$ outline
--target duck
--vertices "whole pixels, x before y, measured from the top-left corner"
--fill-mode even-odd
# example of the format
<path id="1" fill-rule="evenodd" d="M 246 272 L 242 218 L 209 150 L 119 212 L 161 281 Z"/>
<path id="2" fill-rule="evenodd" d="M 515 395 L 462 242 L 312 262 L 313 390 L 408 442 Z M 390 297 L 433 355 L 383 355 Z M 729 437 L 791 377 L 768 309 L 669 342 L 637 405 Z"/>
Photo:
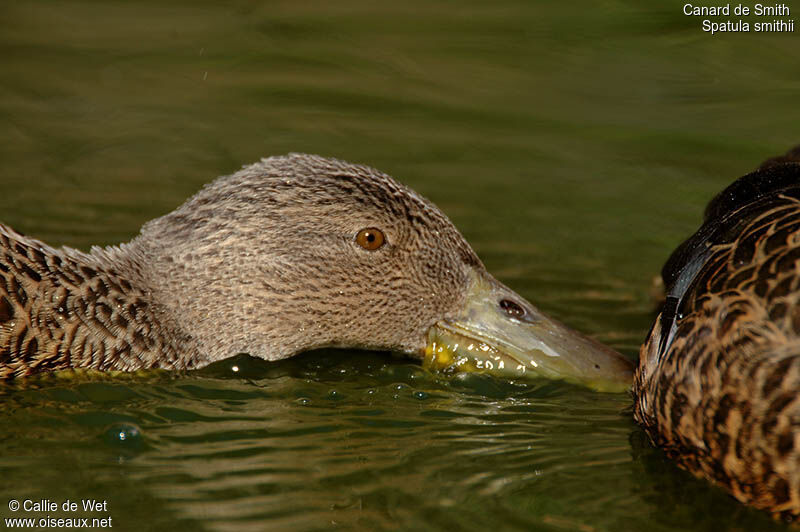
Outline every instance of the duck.
<path id="1" fill-rule="evenodd" d="M 781 156 L 771 158 L 755 170 L 732 183 L 708 203 L 701 227 L 672 253 L 661 273 L 667 296 L 641 348 L 633 385 L 634 417 L 652 441 L 683 468 L 714 483 L 745 504 L 771 513 L 774 517 L 794 521 L 800 514 L 800 145 Z"/>
<path id="2" fill-rule="evenodd" d="M 623 355 L 551 318 L 489 274 L 479 258 L 452 223 L 435 205 L 388 175 L 369 167 L 320 156 L 297 153 L 266 158 L 210 183 L 174 211 L 144 224 L 137 236 L 127 243 L 82 251 L 66 247 L 55 248 L 0 224 L 0 380 L 7 381 L 60 370 L 128 372 L 153 369 L 194 370 L 242 353 L 271 362 L 311 350 L 332 347 L 403 353 L 443 372 L 477 371 L 517 377 L 537 376 L 563 380 L 605 391 L 629 390 L 634 365 Z"/>

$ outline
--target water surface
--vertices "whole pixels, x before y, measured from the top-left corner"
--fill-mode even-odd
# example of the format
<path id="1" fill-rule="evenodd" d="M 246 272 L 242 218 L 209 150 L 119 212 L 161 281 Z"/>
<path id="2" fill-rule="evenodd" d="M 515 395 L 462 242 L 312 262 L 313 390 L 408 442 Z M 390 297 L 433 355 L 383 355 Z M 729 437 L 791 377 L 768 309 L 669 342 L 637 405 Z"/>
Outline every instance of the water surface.
<path id="1" fill-rule="evenodd" d="M 210 179 L 268 155 L 301 150 L 366 163 L 388 172 L 430 198 L 450 216 L 494 274 L 548 313 L 634 357 L 653 316 L 649 285 L 671 249 L 698 224 L 703 206 L 714 193 L 765 158 L 800 142 L 796 125 L 800 64 L 796 35 L 705 35 L 676 2 L 656 6 L 638 2 L 414 2 L 395 5 L 366 2 L 233 2 L 52 2 L 8 2 L 0 10 L 0 221 L 53 244 L 86 247 L 129 240 L 144 221 L 171 210 Z M 596 393 L 562 383 L 502 381 L 480 376 L 440 377 L 386 353 L 321 351 L 273 365 L 242 357 L 199 372 L 120 379 L 46 379 L 0 388 L 0 517 L 8 517 L 7 499 L 106 499 L 115 528 L 126 530 L 291 530 L 340 528 L 452 530 L 765 530 L 782 528 L 759 513 L 743 508 L 718 490 L 681 472 L 650 447 L 631 419 L 628 396 Z"/>

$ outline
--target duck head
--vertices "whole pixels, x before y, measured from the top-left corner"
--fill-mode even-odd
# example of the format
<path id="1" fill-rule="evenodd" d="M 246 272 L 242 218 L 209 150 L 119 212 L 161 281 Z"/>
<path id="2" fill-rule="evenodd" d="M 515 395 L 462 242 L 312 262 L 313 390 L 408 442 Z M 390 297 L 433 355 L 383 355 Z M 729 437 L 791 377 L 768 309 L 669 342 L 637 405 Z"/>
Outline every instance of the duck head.
<path id="1" fill-rule="evenodd" d="M 268 360 L 283 359 L 302 351 L 328 346 L 398 351 L 425 360 L 431 366 L 513 375 L 539 375 L 572 381 L 603 390 L 624 390 L 631 384 L 632 364 L 621 355 L 545 316 L 523 298 L 491 276 L 453 224 L 431 202 L 372 168 L 314 156 L 296 154 L 269 158 L 209 184 L 174 212 L 146 224 L 130 246 L 153 299 L 196 341 L 206 364 L 243 352 Z"/>

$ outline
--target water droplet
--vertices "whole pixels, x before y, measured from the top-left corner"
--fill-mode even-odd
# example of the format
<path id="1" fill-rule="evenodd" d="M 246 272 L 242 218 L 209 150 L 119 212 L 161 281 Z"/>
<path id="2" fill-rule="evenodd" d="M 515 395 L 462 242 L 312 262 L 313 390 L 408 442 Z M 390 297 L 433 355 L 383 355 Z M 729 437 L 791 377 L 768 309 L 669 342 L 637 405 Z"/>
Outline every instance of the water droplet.
<path id="1" fill-rule="evenodd" d="M 429 398 L 429 394 L 423 391 L 416 391 L 412 394 L 416 399 L 423 400 Z"/>
<path id="2" fill-rule="evenodd" d="M 126 449 L 136 449 L 140 447 L 144 444 L 144 440 L 141 429 L 136 425 L 132 423 L 122 422 L 112 424 L 104 431 L 104 438 L 107 443 L 113 446 Z"/>
<path id="3" fill-rule="evenodd" d="M 304 406 L 310 405 L 311 404 L 311 400 L 309 398 L 305 397 L 299 397 L 301 398 L 297 398 L 295 402 L 299 405 Z"/>

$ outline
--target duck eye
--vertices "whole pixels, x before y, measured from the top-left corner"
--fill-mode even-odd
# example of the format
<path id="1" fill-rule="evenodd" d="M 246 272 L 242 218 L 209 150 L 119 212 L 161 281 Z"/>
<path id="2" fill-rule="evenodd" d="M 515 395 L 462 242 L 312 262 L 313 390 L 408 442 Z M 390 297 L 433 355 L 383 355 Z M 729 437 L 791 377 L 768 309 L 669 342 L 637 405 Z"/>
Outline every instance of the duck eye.
<path id="1" fill-rule="evenodd" d="M 385 236 L 381 230 L 374 228 L 366 228 L 359 231 L 356 236 L 356 241 L 358 245 L 367 250 L 372 251 L 376 250 L 385 244 Z"/>

